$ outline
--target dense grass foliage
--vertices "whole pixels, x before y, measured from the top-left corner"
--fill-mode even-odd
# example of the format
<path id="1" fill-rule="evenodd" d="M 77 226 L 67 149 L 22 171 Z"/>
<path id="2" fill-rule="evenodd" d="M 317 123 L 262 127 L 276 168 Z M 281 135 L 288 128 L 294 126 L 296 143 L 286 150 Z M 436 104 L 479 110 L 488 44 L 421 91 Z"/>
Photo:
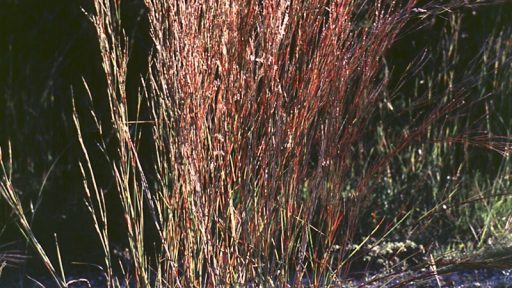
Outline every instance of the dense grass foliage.
<path id="1" fill-rule="evenodd" d="M 512 39 L 510 4 L 448 2 L 323 0 L 319 1 L 121 1 L 99 0 L 83 3 L 83 12 L 77 4 L 41 9 L 44 19 L 39 29 L 49 32 L 58 20 L 71 23 L 53 36 L 39 53 L 21 38 L 31 33 L 43 38 L 32 26 L 19 24 L 20 32 L 5 40 L 6 73 L 1 74 L 2 92 L 1 181 L 4 215 L 14 215 L 14 221 L 5 221 L 7 238 L 12 238 L 14 225 L 28 243 L 61 288 L 69 285 L 66 274 L 70 261 L 78 259 L 100 265 L 110 287 L 118 287 L 125 281 L 140 287 L 252 285 L 301 286 L 305 278 L 312 283 L 341 283 L 348 274 L 369 269 L 429 268 L 430 277 L 445 263 L 456 263 L 434 253 L 439 245 L 445 250 L 492 245 L 509 245 L 505 236 L 512 224 L 509 190 L 510 108 Z M 8 264 L 19 265 L 18 253 L 5 253 Z M 23 3 L 5 4 L 14 13 L 23 10 Z M 28 81 L 36 73 L 38 81 Z"/>

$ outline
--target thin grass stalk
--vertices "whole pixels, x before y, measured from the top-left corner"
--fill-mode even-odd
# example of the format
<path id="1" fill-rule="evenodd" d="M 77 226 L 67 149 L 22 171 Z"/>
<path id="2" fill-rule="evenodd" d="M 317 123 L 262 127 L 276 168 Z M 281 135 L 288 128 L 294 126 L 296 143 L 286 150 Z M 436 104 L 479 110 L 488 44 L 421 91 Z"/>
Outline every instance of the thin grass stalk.
<path id="1" fill-rule="evenodd" d="M 33 232 L 27 219 L 19 197 L 17 192 L 15 191 L 11 181 L 10 175 L 12 175 L 10 171 L 6 169 L 3 162 L 1 148 L 0 150 L 0 167 L 1 165 L 0 192 L 2 197 L 13 211 L 19 230 L 27 242 L 31 245 L 41 258 L 45 267 L 51 275 L 58 287 L 67 287 L 66 279 L 57 272 L 42 246 L 40 244 Z M 11 160 L 11 150 L 9 145 L 9 152 L 8 156 Z"/>
<path id="2" fill-rule="evenodd" d="M 140 165 L 134 143 L 129 131 L 128 110 L 126 88 L 126 73 L 128 58 L 127 38 L 124 33 L 121 23 L 120 1 L 94 1 L 95 14 L 89 16 L 97 31 L 105 76 L 107 83 L 107 91 L 113 135 L 118 144 L 116 154 L 111 162 L 114 179 L 124 212 L 124 216 L 127 227 L 129 248 L 134 267 L 134 277 L 137 285 L 146 287 L 150 285 L 148 265 L 144 248 L 144 232 L 143 202 L 148 192 L 144 175 L 140 169 Z M 95 201 L 101 202 L 99 198 Z M 102 127 L 98 127 L 101 132 Z M 140 180 L 135 179 L 140 176 Z"/>

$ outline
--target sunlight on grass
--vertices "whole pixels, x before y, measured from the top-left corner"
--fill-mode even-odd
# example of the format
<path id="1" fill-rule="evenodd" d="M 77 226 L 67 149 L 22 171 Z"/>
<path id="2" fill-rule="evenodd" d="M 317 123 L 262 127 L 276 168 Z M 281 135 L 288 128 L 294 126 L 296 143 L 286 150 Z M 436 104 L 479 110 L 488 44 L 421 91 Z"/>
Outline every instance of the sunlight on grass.
<path id="1" fill-rule="evenodd" d="M 420 4 L 414 0 L 396 2 L 343 0 L 301 1 L 181 1 L 144 0 L 152 48 L 148 52 L 147 67 L 134 94 L 127 85 L 134 39 L 126 29 L 121 1 L 95 0 L 91 11 L 83 10 L 96 32 L 106 88 L 101 105 L 87 78 L 82 81 L 88 97 L 80 98 L 72 92 L 70 120 L 74 124 L 84 201 L 103 254 L 101 268 L 109 287 L 146 287 L 291 286 L 340 284 L 355 272 L 382 271 L 370 282 L 392 283 L 401 271 L 419 271 L 410 281 L 433 278 L 440 283 L 439 275 L 464 268 L 510 266 L 510 243 L 493 244 L 511 228 L 509 187 L 511 139 L 509 115 L 498 116 L 492 111 L 508 104 L 506 96 L 512 87 L 510 29 L 496 30 L 486 39 L 477 55 L 464 55 L 465 11 L 481 7 L 456 1 Z M 40 257 L 59 288 L 85 279 L 67 282 L 59 241 L 55 238 L 56 260 L 51 260 L 33 232 L 24 209 L 25 202 L 13 185 L 11 146 L 4 160 L 0 152 L 0 191 L 22 235 Z M 438 38 L 406 56 L 392 54 L 416 32 L 436 24 L 441 21 Z M 112 203 L 119 204 L 127 250 L 122 261 L 112 243 Z M 474 246 L 475 250 L 494 245 L 495 250 L 449 258 L 450 253 Z M 498 171 L 481 175 L 472 167 L 501 161 Z M 110 184 L 106 185 L 97 167 L 106 165 Z M 440 250 L 437 243 L 452 243 Z M 482 156 L 482 149 L 496 154 Z"/>

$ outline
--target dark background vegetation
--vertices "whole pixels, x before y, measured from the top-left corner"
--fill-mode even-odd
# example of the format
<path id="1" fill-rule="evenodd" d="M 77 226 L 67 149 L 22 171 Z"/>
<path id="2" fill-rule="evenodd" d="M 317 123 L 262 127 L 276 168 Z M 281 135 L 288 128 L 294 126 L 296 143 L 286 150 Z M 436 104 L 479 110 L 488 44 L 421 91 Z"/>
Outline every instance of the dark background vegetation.
<path id="1" fill-rule="evenodd" d="M 79 109 L 88 109 L 87 96 L 83 80 L 86 79 L 95 101 L 106 109 L 105 79 L 101 64 L 97 36 L 94 28 L 84 12 L 93 10 L 91 1 L 1 1 L 0 6 L 0 142 L 5 156 L 9 141 L 12 147 L 14 180 L 29 210 L 30 204 L 38 208 L 32 217 L 34 231 L 46 245 L 54 242 L 53 234 L 57 233 L 63 244 L 63 253 L 76 260 L 83 260 L 100 257 L 101 253 L 92 253 L 98 245 L 90 219 L 83 203 L 83 188 L 77 162 L 81 154 L 75 135 L 76 131 L 72 121 L 72 97 L 76 101 Z M 137 93 L 139 76 L 146 68 L 145 60 L 150 48 L 142 1 L 124 1 L 126 5 L 125 14 L 127 29 L 133 38 L 130 68 L 132 72 L 128 79 L 129 93 Z M 8 208 L 2 204 L 1 226 L 7 225 L 8 229 L 1 236 L 1 243 L 20 238 L 9 216 Z M 106 187 L 110 184 L 109 173 L 98 174 Z M 112 228 L 122 227 L 122 222 L 114 217 Z M 94 151 L 100 162 L 105 160 L 100 151 Z M 85 140 L 94 143 L 94 132 Z M 95 166 L 97 170 L 107 169 L 105 161 L 105 167 Z M 38 195 L 42 195 L 42 201 L 37 205 Z M 91 133 L 95 129 L 91 121 Z"/>
<path id="2" fill-rule="evenodd" d="M 5 159 L 9 142 L 12 146 L 14 182 L 29 211 L 30 204 L 37 207 L 33 220 L 33 228 L 45 247 L 54 247 L 53 233 L 58 233 L 64 257 L 74 260 L 96 262 L 102 255 L 93 253 L 98 244 L 89 216 L 83 204 L 83 190 L 77 164 L 81 154 L 76 139 L 76 133 L 72 120 L 72 97 L 77 102 L 78 108 L 85 111 L 89 108 L 83 78 L 87 81 L 93 95 L 96 107 L 106 106 L 105 86 L 97 38 L 95 30 L 82 10 L 91 11 L 91 1 L 83 0 L 24 1 L 4 0 L 0 2 L 0 144 Z M 410 23 L 402 37 L 391 50 L 386 61 L 393 75 L 401 75 L 407 65 L 417 57 L 421 50 L 433 51 L 431 59 L 426 62 L 422 73 L 426 74 L 446 68 L 451 69 L 462 79 L 488 37 L 499 29 L 512 29 L 512 3 L 493 6 L 461 9 L 463 17 L 459 54 L 460 60 L 449 67 L 443 64 L 442 54 L 435 54 L 448 23 L 448 13 L 441 13 L 419 26 L 417 21 Z M 142 1 L 123 1 L 126 29 L 133 40 L 129 66 L 128 93 L 136 96 L 141 74 L 146 72 L 146 59 L 151 47 Z M 510 133 L 512 102 L 510 91 L 505 91 L 500 98 L 494 98 L 490 102 L 493 132 L 497 134 Z M 495 176 L 500 166 L 501 158 L 495 154 L 483 153 L 478 149 L 473 149 L 467 165 L 468 176 L 480 173 L 491 179 Z M 402 207 L 395 205 L 389 198 L 375 201 L 389 201 L 389 212 L 423 201 L 427 207 L 432 196 L 427 191 L 432 188 L 429 184 L 422 187 L 403 187 L 403 189 L 417 189 L 426 193 L 417 193 L 418 199 L 406 199 Z M 9 209 L 1 203 L 0 225 L 7 225 L 7 230 L 0 234 L 0 243 L 20 239 L 11 222 Z M 466 157 L 462 147 L 457 149 L 442 167 L 442 177 L 453 175 L 460 160 Z M 122 221 L 115 216 L 115 206 L 111 215 L 112 228 L 119 230 L 112 234 L 113 240 L 123 246 Z M 408 119 L 407 115 L 403 117 L 396 117 L 396 131 L 386 131 L 390 133 L 398 133 Z M 110 173 L 105 169 L 102 186 L 109 187 Z M 410 81 L 399 91 L 414 91 L 414 81 Z M 470 108 L 476 115 L 482 115 L 483 105 Z M 440 230 L 436 236 L 449 240 L 451 236 Z M 104 157 L 99 150 L 93 154 L 97 163 Z M 85 140 L 94 143 L 94 132 Z M 43 197 L 39 207 L 36 203 L 40 192 Z M 384 108 L 381 117 L 392 117 L 388 113 Z M 402 93 L 396 97 L 406 98 L 413 96 Z M 108 168 L 106 161 L 104 167 L 96 166 L 97 171 Z M 437 87 L 440 92 L 447 87 Z M 443 186 L 442 180 L 435 185 Z M 484 124 L 478 121 L 477 128 Z M 91 122 L 91 133 L 95 129 Z M 492 92 L 490 86 L 486 92 Z M 98 114 L 101 118 L 101 108 Z"/>

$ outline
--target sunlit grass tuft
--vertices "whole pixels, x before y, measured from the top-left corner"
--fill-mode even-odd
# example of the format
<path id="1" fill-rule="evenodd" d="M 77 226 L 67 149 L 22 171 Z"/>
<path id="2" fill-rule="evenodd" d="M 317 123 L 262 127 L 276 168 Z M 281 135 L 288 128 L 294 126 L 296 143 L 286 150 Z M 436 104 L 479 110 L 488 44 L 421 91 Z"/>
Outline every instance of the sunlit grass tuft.
<path id="1" fill-rule="evenodd" d="M 448 222 L 461 228 L 476 217 L 464 209 L 475 199 L 461 183 L 466 166 L 474 162 L 468 149 L 475 146 L 508 156 L 511 145 L 508 131 L 492 131 L 491 126 L 473 125 L 480 120 L 490 124 L 490 93 L 506 93 L 510 78 L 501 72 L 511 65 L 505 31 L 496 31 L 477 58 L 469 64 L 460 59 L 461 15 L 451 11 L 464 6 L 454 2 L 442 9 L 432 3 L 419 7 L 415 1 L 388 2 L 334 1 L 179 1 L 145 0 L 153 47 L 148 60 L 148 70 L 136 96 L 126 91 L 131 39 L 124 30 L 120 1 L 94 0 L 94 9 L 86 13 L 97 33 L 106 85 L 107 114 L 102 116 L 85 79 L 90 109 L 86 114 L 73 102 L 73 120 L 82 157 L 79 165 L 85 193 L 84 198 L 104 255 L 102 266 L 110 288 L 135 283 L 136 287 L 243 286 L 302 286 L 304 279 L 315 285 L 340 282 L 367 259 L 369 263 L 377 258 L 386 270 L 381 278 L 392 277 L 414 256 L 400 254 L 413 246 L 420 262 L 410 269 L 429 269 L 425 277 L 437 276 L 450 262 L 410 240 L 430 226 Z M 418 52 L 418 58 L 396 76 L 388 63 L 388 53 L 410 23 L 418 30 L 439 15 L 449 20 L 433 52 Z M 67 287 L 60 251 L 56 269 L 32 232 L 9 172 L 2 164 L 1 194 L 16 216 L 21 233 L 36 250 L 59 287 Z M 494 202 L 479 202 L 477 211 L 487 211 L 479 227 L 469 226 L 480 246 L 510 222 L 492 220 L 508 208 L 509 199 L 481 193 L 479 199 L 499 199 Z M 121 205 L 128 246 L 126 261 L 117 264 L 111 242 L 110 208 L 105 193 L 114 193 Z M 113 184 L 103 188 L 98 179 L 98 161 L 90 152 L 99 147 L 107 161 Z M 82 124 L 91 118 L 95 125 L 97 142 L 92 146 Z M 485 107 L 482 115 L 470 110 L 479 105 Z M 492 76 L 477 73 L 486 69 Z M 499 173 L 505 182 L 507 172 Z M 453 150 L 458 154 L 445 159 Z M 503 190 L 497 184 L 492 190 Z"/>

